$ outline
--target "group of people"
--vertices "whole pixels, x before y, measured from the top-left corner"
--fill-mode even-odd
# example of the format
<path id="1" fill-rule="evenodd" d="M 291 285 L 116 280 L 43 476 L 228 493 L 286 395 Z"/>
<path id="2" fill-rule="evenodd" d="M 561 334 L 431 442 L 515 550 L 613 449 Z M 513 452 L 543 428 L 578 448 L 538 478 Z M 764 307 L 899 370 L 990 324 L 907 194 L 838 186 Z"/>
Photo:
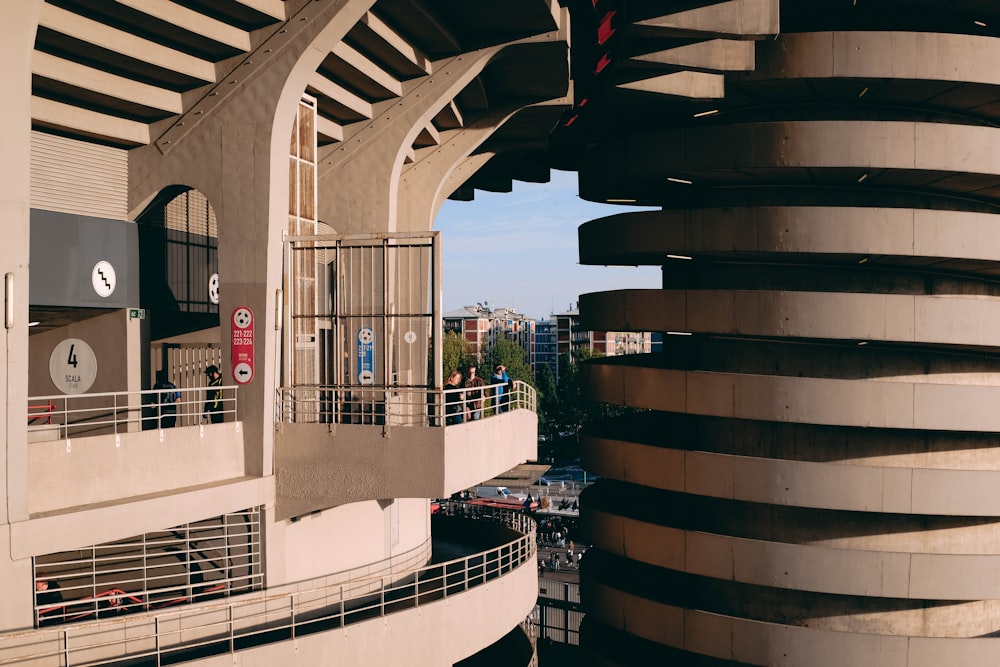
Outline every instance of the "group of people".
<path id="1" fill-rule="evenodd" d="M 577 568 L 582 556 L 582 550 L 578 551 L 575 542 L 569 537 L 570 529 L 575 530 L 575 524 L 565 522 L 560 519 L 550 519 L 542 518 L 537 525 L 537 538 L 540 546 L 550 548 L 551 551 L 547 559 L 540 560 L 539 569 L 541 573 L 548 569 L 554 571 L 558 571 L 563 563 L 568 567 Z"/>
<path id="2" fill-rule="evenodd" d="M 563 555 L 554 550 L 550 552 L 548 559 L 539 559 L 539 574 L 543 574 L 548 569 L 552 571 L 559 571 L 562 563 L 565 559 L 566 568 L 578 568 L 583 554 L 575 552 L 571 542 L 569 547 Z"/>
<path id="3" fill-rule="evenodd" d="M 165 370 L 158 370 L 156 374 L 156 382 L 152 388 L 157 394 L 157 413 L 159 429 L 176 427 L 177 410 L 180 394 L 175 384 L 171 382 Z M 212 423 L 220 423 L 224 421 L 222 386 L 222 376 L 217 366 L 213 364 L 207 367 L 204 372 L 207 378 L 207 385 L 204 408 L 204 413 Z"/>
<path id="4" fill-rule="evenodd" d="M 466 369 L 465 377 L 459 370 L 454 370 L 449 373 L 444 387 L 446 399 L 446 424 L 460 424 L 464 422 L 478 420 L 483 417 L 483 409 L 487 383 L 482 377 L 477 375 L 477 366 L 471 363 Z M 503 364 L 498 364 L 495 368 L 490 387 L 494 389 L 495 407 L 497 413 L 506 412 L 509 408 L 509 400 L 513 390 L 514 379 L 509 377 Z"/>

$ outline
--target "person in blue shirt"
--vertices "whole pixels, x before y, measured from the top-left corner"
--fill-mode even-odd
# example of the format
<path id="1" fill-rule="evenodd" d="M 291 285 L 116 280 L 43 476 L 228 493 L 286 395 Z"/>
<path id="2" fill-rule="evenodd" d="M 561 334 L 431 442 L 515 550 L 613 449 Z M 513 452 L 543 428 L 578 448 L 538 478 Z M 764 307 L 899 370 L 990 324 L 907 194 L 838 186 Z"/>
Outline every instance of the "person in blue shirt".
<path id="1" fill-rule="evenodd" d="M 498 414 L 508 410 L 507 404 L 509 396 L 505 396 L 505 389 L 508 383 L 509 378 L 506 372 L 506 368 L 502 363 L 495 366 L 495 371 L 492 377 L 492 384 L 496 385 L 495 389 L 496 393 L 496 410 Z"/>
<path id="2" fill-rule="evenodd" d="M 160 370 L 156 372 L 156 382 L 153 387 L 154 390 L 159 390 L 158 399 L 159 428 L 172 428 L 176 425 L 177 405 L 179 394 L 176 387 L 169 379 L 165 370 Z"/>

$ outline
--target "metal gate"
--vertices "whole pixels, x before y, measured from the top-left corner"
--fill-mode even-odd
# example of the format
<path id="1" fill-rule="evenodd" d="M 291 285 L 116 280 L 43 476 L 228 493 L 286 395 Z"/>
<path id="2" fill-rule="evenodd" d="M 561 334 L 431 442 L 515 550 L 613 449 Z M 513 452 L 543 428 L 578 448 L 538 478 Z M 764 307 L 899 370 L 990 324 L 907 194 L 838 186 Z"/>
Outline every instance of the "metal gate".
<path id="1" fill-rule="evenodd" d="M 307 421 L 374 424 L 411 423 L 415 414 L 425 415 L 430 408 L 427 389 L 441 386 L 440 236 L 437 232 L 423 233 L 368 234 L 287 237 L 285 248 L 285 289 L 283 326 L 282 385 L 286 402 L 283 418 L 300 422 Z M 298 280 L 300 274 L 315 278 L 308 281 Z"/>

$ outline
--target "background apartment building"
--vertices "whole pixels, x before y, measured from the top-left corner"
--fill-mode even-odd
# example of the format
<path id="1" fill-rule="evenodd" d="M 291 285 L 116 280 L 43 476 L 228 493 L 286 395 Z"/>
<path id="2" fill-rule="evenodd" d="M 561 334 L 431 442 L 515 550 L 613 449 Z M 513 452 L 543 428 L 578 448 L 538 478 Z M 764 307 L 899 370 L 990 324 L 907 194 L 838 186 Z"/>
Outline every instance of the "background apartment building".
<path id="1" fill-rule="evenodd" d="M 653 349 L 653 334 L 649 332 L 625 331 L 600 331 L 588 330 L 582 323 L 579 309 L 575 308 L 552 316 L 556 324 L 557 348 L 559 354 L 569 354 L 575 359 L 588 358 L 592 356 L 613 356 L 650 353 Z"/>
<path id="2" fill-rule="evenodd" d="M 536 321 L 507 307 L 492 309 L 486 304 L 477 304 L 443 314 L 444 327 L 446 331 L 453 331 L 462 337 L 469 343 L 471 352 L 480 358 L 498 339 L 506 339 L 519 345 L 524 352 L 524 360 L 535 372 L 536 366 Z"/>

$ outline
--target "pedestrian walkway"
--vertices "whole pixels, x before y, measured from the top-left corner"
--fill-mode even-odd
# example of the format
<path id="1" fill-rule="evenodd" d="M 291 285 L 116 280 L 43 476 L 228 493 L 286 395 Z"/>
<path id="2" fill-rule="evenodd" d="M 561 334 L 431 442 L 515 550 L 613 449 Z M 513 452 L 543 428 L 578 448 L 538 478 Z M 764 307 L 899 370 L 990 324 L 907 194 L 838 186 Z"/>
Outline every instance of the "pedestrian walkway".
<path id="1" fill-rule="evenodd" d="M 576 565 L 569 565 L 567 558 L 568 548 L 538 546 L 538 563 L 544 563 L 544 569 L 539 565 L 539 577 L 548 580 L 569 583 L 579 583 L 579 554 L 575 554 Z M 552 556 L 556 553 L 559 557 L 559 568 L 554 570 Z"/>

